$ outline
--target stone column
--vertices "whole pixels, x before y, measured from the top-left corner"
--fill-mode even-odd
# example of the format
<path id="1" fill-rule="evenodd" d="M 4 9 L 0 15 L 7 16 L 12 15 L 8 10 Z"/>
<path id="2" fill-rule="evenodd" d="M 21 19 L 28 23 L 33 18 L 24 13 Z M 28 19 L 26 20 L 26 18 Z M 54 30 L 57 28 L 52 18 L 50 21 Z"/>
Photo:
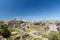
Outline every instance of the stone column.
<path id="1" fill-rule="evenodd" d="M 2 40 L 2 36 L 0 36 L 0 40 Z"/>
<path id="2" fill-rule="evenodd" d="M 21 40 L 22 40 L 22 34 L 21 32 L 20 39 Z"/>

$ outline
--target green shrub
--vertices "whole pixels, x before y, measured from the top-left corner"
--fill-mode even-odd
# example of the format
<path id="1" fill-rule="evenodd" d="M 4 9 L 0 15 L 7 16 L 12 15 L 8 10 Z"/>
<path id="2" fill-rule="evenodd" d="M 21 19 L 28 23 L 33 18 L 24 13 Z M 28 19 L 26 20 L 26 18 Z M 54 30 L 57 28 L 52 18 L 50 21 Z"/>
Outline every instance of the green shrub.
<path id="1" fill-rule="evenodd" d="M 59 33 L 52 32 L 54 33 L 50 33 L 49 36 L 49 40 L 60 40 L 58 34 Z"/>
<path id="2" fill-rule="evenodd" d="M 7 26 L 5 25 L 0 26 L 2 27 L 2 33 L 1 31 L 2 37 L 6 38 L 10 37 L 11 33 L 7 28 Z"/>
<path id="3" fill-rule="evenodd" d="M 48 35 L 44 35 L 46 34 L 42 35 L 43 38 L 48 38 Z"/>

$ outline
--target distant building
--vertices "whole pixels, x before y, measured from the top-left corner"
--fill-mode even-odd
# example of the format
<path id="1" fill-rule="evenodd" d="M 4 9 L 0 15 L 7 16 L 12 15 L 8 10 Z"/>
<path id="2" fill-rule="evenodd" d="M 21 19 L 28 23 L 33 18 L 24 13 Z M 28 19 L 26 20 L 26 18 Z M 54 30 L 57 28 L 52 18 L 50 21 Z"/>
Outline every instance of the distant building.
<path id="1" fill-rule="evenodd" d="M 9 21 L 9 26 L 12 27 L 16 27 L 16 28 L 20 26 L 21 22 L 22 23 L 24 22 L 21 20 L 15 20 L 17 19 Z"/>
<path id="2" fill-rule="evenodd" d="M 0 25 L 3 25 L 4 23 L 4 21 L 0 20 Z"/>
<path id="3" fill-rule="evenodd" d="M 14 26 L 15 27 L 20 26 L 21 22 L 22 23 L 24 22 L 21 20 L 12 20 L 10 21 L 9 22 L 9 26 L 13 27 Z"/>
<path id="4" fill-rule="evenodd" d="M 27 21 L 26 26 L 31 27 L 35 26 L 34 25 L 32 22 L 28 22 Z"/>

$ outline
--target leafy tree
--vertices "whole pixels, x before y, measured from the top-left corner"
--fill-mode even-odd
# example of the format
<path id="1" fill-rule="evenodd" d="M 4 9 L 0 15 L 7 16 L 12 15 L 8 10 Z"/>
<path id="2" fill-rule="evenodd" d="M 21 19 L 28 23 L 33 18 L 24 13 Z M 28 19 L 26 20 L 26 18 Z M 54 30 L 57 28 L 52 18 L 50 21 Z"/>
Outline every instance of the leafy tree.
<path id="1" fill-rule="evenodd" d="M 41 25 L 38 23 L 34 23 L 34 25 Z"/>
<path id="2" fill-rule="evenodd" d="M 6 25 L 2 25 L 1 28 L 2 28 L 2 32 L 1 33 L 4 38 L 6 38 L 10 37 L 11 33 L 7 28 L 7 26 Z"/>
<path id="3" fill-rule="evenodd" d="M 29 26 L 26 27 L 29 28 Z"/>

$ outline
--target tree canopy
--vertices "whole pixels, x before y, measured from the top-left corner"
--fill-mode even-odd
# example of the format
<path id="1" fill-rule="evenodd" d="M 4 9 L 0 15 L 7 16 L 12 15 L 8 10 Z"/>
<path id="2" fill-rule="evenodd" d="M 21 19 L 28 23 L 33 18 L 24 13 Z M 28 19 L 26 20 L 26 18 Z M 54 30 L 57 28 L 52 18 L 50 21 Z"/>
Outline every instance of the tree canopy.
<path id="1" fill-rule="evenodd" d="M 6 38 L 10 37 L 11 33 L 7 28 L 7 26 L 5 25 L 1 25 L 2 30 L 1 35 L 2 33 L 2 37 Z"/>

